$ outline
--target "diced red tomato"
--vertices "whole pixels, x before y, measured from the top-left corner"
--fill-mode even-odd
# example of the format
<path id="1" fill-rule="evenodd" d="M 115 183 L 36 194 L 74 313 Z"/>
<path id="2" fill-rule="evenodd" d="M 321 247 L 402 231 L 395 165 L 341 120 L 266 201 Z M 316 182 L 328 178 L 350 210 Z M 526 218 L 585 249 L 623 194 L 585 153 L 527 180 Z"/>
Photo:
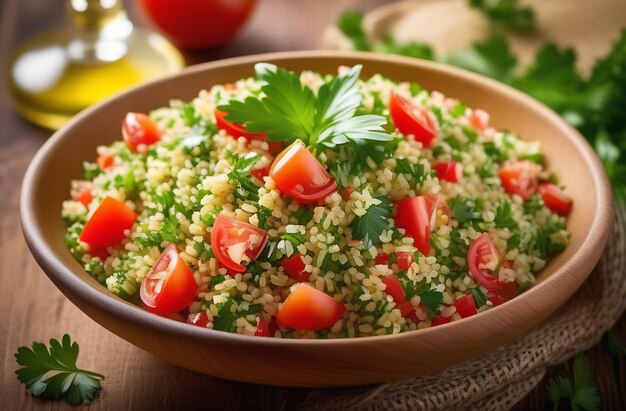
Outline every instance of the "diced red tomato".
<path id="1" fill-rule="evenodd" d="M 206 327 L 208 323 L 208 319 L 207 315 L 205 311 L 200 311 L 200 312 L 193 314 L 189 314 L 187 318 L 187 323 L 198 326 L 202 327 Z"/>
<path id="2" fill-rule="evenodd" d="M 430 195 L 424 196 L 428 217 L 429 215 L 429 221 L 430 229 L 433 230 L 442 225 L 451 225 L 451 216 L 449 207 L 445 199 L 442 195 L 436 194 L 434 195 Z"/>
<path id="3" fill-rule="evenodd" d="M 310 273 L 304 271 L 306 266 L 301 254 L 295 254 L 290 257 L 287 257 L 282 260 L 281 264 L 287 274 L 293 278 L 301 282 L 309 281 Z"/>
<path id="4" fill-rule="evenodd" d="M 436 172 L 439 179 L 449 182 L 454 183 L 458 182 L 462 177 L 462 165 L 454 160 L 450 160 L 452 161 L 437 163 L 433 167 Z"/>
<path id="5" fill-rule="evenodd" d="M 390 257 L 389 254 L 382 252 L 380 252 L 376 255 L 375 260 L 375 264 L 378 265 L 387 265 L 389 262 Z"/>
<path id="6" fill-rule="evenodd" d="M 394 277 L 384 277 L 380 280 L 386 285 L 385 293 L 392 297 L 393 300 L 398 304 L 406 300 L 405 293 L 398 279 Z"/>
<path id="7" fill-rule="evenodd" d="M 503 166 L 499 173 L 499 177 L 501 181 L 502 186 L 507 193 L 520 196 L 523 200 L 528 200 L 533 196 L 537 189 L 538 183 L 538 175 L 540 171 L 540 167 L 536 164 L 527 160 L 524 160 Z"/>
<path id="8" fill-rule="evenodd" d="M 301 141 L 296 141 L 280 153 L 275 159 L 270 169 L 270 175 L 274 181 L 277 188 L 283 193 L 292 197 L 302 204 L 309 204 L 322 200 L 329 195 L 337 190 L 338 186 L 332 177 L 313 155 L 307 149 Z"/>
<path id="9" fill-rule="evenodd" d="M 109 154 L 110 155 L 101 155 L 97 157 L 96 162 L 98 165 L 100 169 L 105 170 L 109 168 L 113 165 L 115 159 L 114 156 Z"/>
<path id="10" fill-rule="evenodd" d="M 353 192 L 354 192 L 354 188 L 351 186 L 346 186 L 348 187 L 344 187 L 341 194 L 343 199 L 346 200 L 348 200 Z"/>
<path id="11" fill-rule="evenodd" d="M 396 127 L 402 134 L 406 135 L 413 134 L 416 140 L 421 142 L 425 148 L 429 148 L 437 133 L 435 125 L 428 112 L 425 108 L 418 107 L 396 93 L 392 92 L 390 97 L 389 108 L 391 117 Z"/>
<path id="12" fill-rule="evenodd" d="M 405 230 L 405 235 L 413 238 L 415 247 L 423 254 L 427 256 L 430 252 L 430 217 L 428 213 L 425 197 L 421 196 L 404 199 L 397 203 L 395 218 L 396 226 Z"/>
<path id="13" fill-rule="evenodd" d="M 571 211 L 573 203 L 572 199 L 565 195 L 560 188 L 553 184 L 547 183 L 543 183 L 539 185 L 538 190 L 542 198 L 545 205 L 552 211 L 561 216 L 567 216 Z"/>
<path id="14" fill-rule="evenodd" d="M 267 322 L 260 317 L 258 317 L 257 320 L 257 329 L 254 335 L 256 336 L 263 337 L 273 337 L 275 333 L 275 326 L 272 324 Z"/>
<path id="15" fill-rule="evenodd" d="M 109 196 L 107 196 L 98 207 L 94 213 L 85 225 L 79 239 L 89 245 L 91 250 L 102 249 L 119 244 L 126 236 L 125 231 L 130 229 L 133 225 L 137 216 L 133 210 L 124 203 Z"/>
<path id="16" fill-rule="evenodd" d="M 87 208 L 93 199 L 92 192 L 92 188 L 89 186 L 84 186 L 78 193 L 76 197 L 76 200 L 80 202 Z"/>
<path id="17" fill-rule="evenodd" d="M 236 272 L 245 272 L 245 267 L 241 264 L 253 261 L 259 256 L 268 240 L 267 232 L 248 223 L 220 214 L 215 221 L 211 231 L 211 245 L 214 253 L 221 265 Z"/>
<path id="18" fill-rule="evenodd" d="M 161 138 L 161 134 L 157 127 L 157 124 L 149 117 L 145 114 L 142 113 L 128 112 L 122 124 L 122 134 L 124 139 L 130 148 L 135 152 L 146 152 L 149 146 L 158 142 Z"/>
<path id="19" fill-rule="evenodd" d="M 270 166 L 268 166 L 263 168 L 257 169 L 253 169 L 249 171 L 251 175 L 262 183 L 264 183 L 264 177 L 268 176 L 269 172 Z"/>
<path id="20" fill-rule="evenodd" d="M 276 318 L 283 324 L 288 327 L 297 330 L 317 330 L 331 327 L 342 317 L 345 311 L 344 304 L 335 300 L 331 297 L 305 283 L 301 283 L 286 299 L 276 314 Z"/>
<path id="21" fill-rule="evenodd" d="M 510 269 L 510 264 L 500 256 L 491 239 L 487 233 L 483 233 L 473 241 L 468 250 L 468 263 L 470 272 L 477 282 L 484 287 L 490 292 L 494 293 L 498 293 L 508 285 L 515 282 L 508 282 L 500 281 L 498 277 L 500 269 Z M 487 267 L 488 266 L 493 267 L 493 270 Z"/>
<path id="22" fill-rule="evenodd" d="M 494 307 L 502 304 L 507 301 L 511 300 L 513 298 L 517 295 L 517 286 L 516 282 L 507 282 L 502 289 L 496 292 L 490 292 L 488 298 L 492 303 Z"/>
<path id="23" fill-rule="evenodd" d="M 451 317 L 436 316 L 431 319 L 431 326 L 436 326 L 445 324 L 450 322 L 451 321 Z"/>
<path id="24" fill-rule="evenodd" d="M 402 301 L 400 302 L 396 302 L 396 306 L 400 311 L 402 317 L 409 318 L 411 314 L 415 314 L 415 309 L 413 305 L 408 301 Z"/>
<path id="25" fill-rule="evenodd" d="M 103 263 L 110 255 L 106 249 L 90 249 L 88 253 L 90 255 L 93 257 L 98 257 Z"/>
<path id="26" fill-rule="evenodd" d="M 475 128 L 480 131 L 484 131 L 488 127 L 489 121 L 489 114 L 483 110 L 477 109 L 473 110 L 469 117 L 469 121 L 471 125 Z"/>
<path id="27" fill-rule="evenodd" d="M 406 252 L 399 252 L 397 253 L 396 254 L 396 262 L 399 268 L 399 269 L 404 271 L 408 270 L 413 262 L 413 257 L 412 253 Z"/>
<path id="28" fill-rule="evenodd" d="M 198 287 L 191 270 L 180 256 L 175 246 L 171 243 L 165 249 L 148 274 L 141 283 L 140 294 L 141 299 L 148 311 L 164 316 L 179 312 L 190 304 L 196 296 L 196 292 Z"/>
<path id="29" fill-rule="evenodd" d="M 472 294 L 468 294 L 461 297 L 455 300 L 453 304 L 455 306 L 456 310 L 462 318 L 465 318 L 477 314 L 477 311 L 474 299 Z"/>
<path id="30" fill-rule="evenodd" d="M 243 137 L 250 141 L 255 140 L 267 142 L 269 147 L 268 151 L 273 155 L 275 155 L 281 151 L 283 144 L 281 141 L 267 141 L 268 133 L 266 132 L 249 132 L 243 125 L 226 120 L 227 113 L 216 108 L 215 113 L 215 117 L 217 128 L 224 131 L 229 135 L 235 138 Z"/>

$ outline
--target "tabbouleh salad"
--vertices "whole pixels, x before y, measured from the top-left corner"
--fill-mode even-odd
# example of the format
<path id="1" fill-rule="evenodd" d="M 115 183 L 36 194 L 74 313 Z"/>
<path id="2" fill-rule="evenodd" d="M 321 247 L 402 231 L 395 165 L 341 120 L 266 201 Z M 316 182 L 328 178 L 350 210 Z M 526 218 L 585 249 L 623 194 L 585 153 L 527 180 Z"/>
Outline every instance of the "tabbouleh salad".
<path id="1" fill-rule="evenodd" d="M 555 176 L 543 167 L 539 144 L 490 127 L 488 114 L 410 82 L 397 83 L 377 74 L 367 80 L 359 80 L 361 67 L 340 67 L 336 76 L 308 72 L 296 73 L 263 63 L 255 65 L 255 77 L 213 87 L 188 103 L 177 101 L 148 113 L 128 113 L 122 123 L 122 140 L 98 148 L 96 163 L 84 163 L 84 180 L 72 181 L 71 200 L 63 203 L 63 217 L 67 224 L 66 243 L 78 262 L 111 292 L 154 313 L 210 329 L 264 337 L 331 338 L 383 335 L 435 326 L 462 319 L 506 302 L 531 287 L 549 258 L 566 247 L 569 236 L 565 219 L 573 203 L 561 190 Z"/>

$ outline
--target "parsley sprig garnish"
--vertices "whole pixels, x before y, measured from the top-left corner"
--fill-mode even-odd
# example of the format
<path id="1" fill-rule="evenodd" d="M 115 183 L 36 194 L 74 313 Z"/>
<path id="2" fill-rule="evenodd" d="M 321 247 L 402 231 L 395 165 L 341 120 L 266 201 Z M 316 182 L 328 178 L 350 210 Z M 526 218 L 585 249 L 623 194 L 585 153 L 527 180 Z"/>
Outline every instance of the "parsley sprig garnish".
<path id="1" fill-rule="evenodd" d="M 247 130 L 253 132 L 268 132 L 268 140 L 291 143 L 299 139 L 309 146 L 316 148 L 333 148 L 338 145 L 350 144 L 357 149 L 362 145 L 371 142 L 385 143 L 393 139 L 382 127 L 387 121 L 383 116 L 369 114 L 354 115 L 361 104 L 362 99 L 357 82 L 362 68 L 359 64 L 345 74 L 334 77 L 322 85 L 316 95 L 311 88 L 301 82 L 298 74 L 266 63 L 255 64 L 256 78 L 264 82 L 259 96 L 249 96 L 242 101 L 232 100 L 218 107 L 227 113 L 226 120 L 245 125 Z"/>
<path id="2" fill-rule="evenodd" d="M 49 350 L 43 343 L 33 342 L 32 349 L 25 346 L 19 347 L 15 355 L 18 364 L 23 367 L 16 370 L 17 378 L 25 384 L 32 395 L 41 397 L 45 399 L 53 399 L 57 400 L 64 397 L 67 402 L 73 405 L 90 403 L 95 395 L 101 388 L 101 380 L 105 378 L 100 374 L 78 368 L 76 365 L 79 349 L 77 342 L 71 342 L 69 335 L 65 334 L 60 344 L 57 339 L 51 339 Z"/>
<path id="3" fill-rule="evenodd" d="M 572 410 L 581 410 L 594 411 L 600 409 L 601 400 L 596 386 L 591 375 L 586 357 L 582 354 L 574 358 L 572 366 L 573 383 L 571 377 L 555 376 L 550 380 L 546 390 L 546 394 L 553 406 L 553 410 L 558 410 L 561 400 L 568 400 Z"/>

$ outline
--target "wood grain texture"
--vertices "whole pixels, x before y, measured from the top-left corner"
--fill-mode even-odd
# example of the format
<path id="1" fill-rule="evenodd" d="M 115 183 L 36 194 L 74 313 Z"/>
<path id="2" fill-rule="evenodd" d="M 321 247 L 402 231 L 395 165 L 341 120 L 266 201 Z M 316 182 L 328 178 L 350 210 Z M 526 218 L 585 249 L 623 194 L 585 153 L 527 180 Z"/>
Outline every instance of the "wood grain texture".
<path id="1" fill-rule="evenodd" d="M 5 88 L 0 86 L 0 213 L 0 371 L 0 409 L 77 409 L 60 402 L 45 402 L 29 396 L 14 375 L 16 367 L 13 355 L 18 346 L 60 337 L 67 332 L 80 343 L 79 365 L 103 373 L 106 377 L 100 397 L 90 408 L 97 409 L 193 409 L 197 408 L 230 409 L 296 409 L 309 392 L 305 389 L 289 389 L 231 382 L 205 376 L 170 365 L 135 347 L 99 326 L 80 311 L 63 296 L 41 271 L 26 248 L 19 226 L 18 215 L 20 182 L 30 159 L 51 133 L 26 123 L 13 112 Z M 188 62 L 195 62 L 229 56 L 269 51 L 316 48 L 321 45 L 321 32 L 324 26 L 333 22 L 342 8 L 357 6 L 365 10 L 384 3 L 384 1 L 316 1 L 262 0 L 248 27 L 236 41 L 217 50 L 187 54 Z M 18 42 L 46 27 L 51 27 L 61 22 L 64 16 L 58 3 L 42 0 L 6 0 L 0 3 L 0 61 L 7 62 L 10 51 Z M 604 409 L 623 409 L 626 402 L 626 360 L 609 357 L 604 345 L 600 344 L 588 352 L 592 370 L 602 396 Z M 541 384 L 514 408 L 520 410 L 541 409 L 546 406 L 544 394 L 548 375 Z M 617 328 L 622 341 L 626 340 L 626 316 L 622 316 Z M 560 367 L 552 373 L 564 372 L 564 367 Z M 132 15 L 141 20 L 135 9 Z"/>

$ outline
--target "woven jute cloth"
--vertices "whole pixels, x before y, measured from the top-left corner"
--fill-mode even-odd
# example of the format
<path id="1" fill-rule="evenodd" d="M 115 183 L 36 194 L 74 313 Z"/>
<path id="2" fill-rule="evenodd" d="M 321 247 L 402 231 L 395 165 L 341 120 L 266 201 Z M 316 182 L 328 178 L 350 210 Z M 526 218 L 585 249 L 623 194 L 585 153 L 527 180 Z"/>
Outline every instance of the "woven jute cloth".
<path id="1" fill-rule="evenodd" d="M 429 375 L 401 381 L 372 386 L 332 389 L 314 389 L 308 394 L 303 408 L 313 410 L 319 409 L 398 410 L 447 410 L 456 409 L 504 410 L 509 409 L 531 391 L 543 378 L 549 367 L 562 363 L 577 354 L 595 345 L 620 317 L 626 308 L 626 229 L 623 209 L 616 212 L 615 224 L 602 258 L 588 279 L 568 303 L 521 340 L 500 348 L 489 354 Z"/>

